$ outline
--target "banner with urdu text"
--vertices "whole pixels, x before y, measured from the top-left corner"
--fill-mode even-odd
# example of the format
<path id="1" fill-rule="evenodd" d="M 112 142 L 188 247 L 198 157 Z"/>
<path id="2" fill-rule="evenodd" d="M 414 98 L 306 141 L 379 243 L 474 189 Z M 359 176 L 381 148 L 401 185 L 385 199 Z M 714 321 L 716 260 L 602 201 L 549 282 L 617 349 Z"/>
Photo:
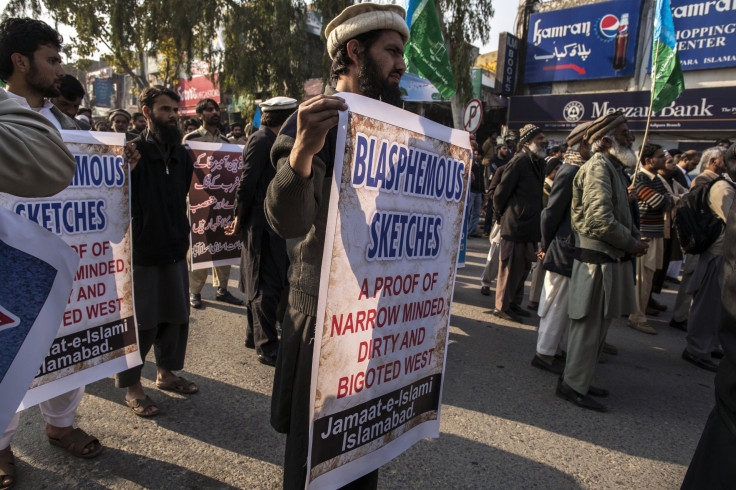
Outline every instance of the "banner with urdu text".
<path id="1" fill-rule="evenodd" d="M 454 130 L 394 107 L 354 94 L 337 94 L 345 99 L 350 109 L 340 116 L 321 274 L 311 388 L 308 481 L 309 488 L 337 488 L 381 466 L 423 438 L 439 436 L 439 415 L 453 288 L 469 180 L 471 153 L 468 133 Z"/>
<path id="2" fill-rule="evenodd" d="M 192 270 L 224 265 L 239 265 L 242 243 L 238 235 L 225 235 L 225 229 L 234 219 L 234 203 L 243 168 L 243 145 L 186 141 L 194 166 L 194 171 L 189 192 L 190 248 L 190 260 Z"/>
<path id="3" fill-rule="evenodd" d="M 60 325 L 48 326 L 58 331 L 21 404 L 22 409 L 140 364 L 133 300 L 130 224 L 129 175 L 122 156 L 125 142 L 122 134 L 75 131 L 62 131 L 63 138 L 77 162 L 75 174 L 69 186 L 58 194 L 45 198 L 21 198 L 0 193 L 0 206 L 39 225 L 59 237 L 70 246 L 79 258 L 79 264 Z"/>

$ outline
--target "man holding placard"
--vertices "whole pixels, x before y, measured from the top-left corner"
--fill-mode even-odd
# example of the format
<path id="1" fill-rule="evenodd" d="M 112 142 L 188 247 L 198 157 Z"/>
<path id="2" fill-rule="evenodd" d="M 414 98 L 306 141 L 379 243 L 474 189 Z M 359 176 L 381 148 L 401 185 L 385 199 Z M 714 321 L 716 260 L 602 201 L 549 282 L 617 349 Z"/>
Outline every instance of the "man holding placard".
<path id="1" fill-rule="evenodd" d="M 323 94 L 301 104 L 297 113 L 286 122 L 273 146 L 272 161 L 277 167 L 277 173 L 269 188 L 265 203 L 266 218 L 273 229 L 286 239 L 291 262 L 289 308 L 285 317 L 277 361 L 272 403 L 271 423 L 276 430 L 287 434 L 284 474 L 284 488 L 303 488 L 307 472 L 306 463 L 308 447 L 310 383 L 315 322 L 330 189 L 332 177 L 339 111 L 348 110 L 343 98 Z M 352 92 L 394 104 L 400 102 L 399 81 L 406 68 L 403 57 L 405 44 L 409 36 L 404 9 L 395 5 L 379 5 L 366 3 L 348 7 L 328 25 L 325 32 L 329 54 L 332 60 L 332 79 L 338 92 Z M 373 471 L 354 483 L 362 487 L 376 487 L 378 471 Z M 326 93 L 335 93 L 329 86 Z"/>

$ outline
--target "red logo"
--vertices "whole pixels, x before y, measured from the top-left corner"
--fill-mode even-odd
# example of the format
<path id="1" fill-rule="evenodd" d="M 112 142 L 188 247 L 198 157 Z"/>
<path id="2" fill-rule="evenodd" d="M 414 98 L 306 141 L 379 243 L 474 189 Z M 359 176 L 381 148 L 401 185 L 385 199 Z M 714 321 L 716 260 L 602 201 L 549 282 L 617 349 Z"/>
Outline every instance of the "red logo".
<path id="1" fill-rule="evenodd" d="M 0 305 L 0 331 L 18 326 L 20 323 L 20 319 L 9 311 Z"/>

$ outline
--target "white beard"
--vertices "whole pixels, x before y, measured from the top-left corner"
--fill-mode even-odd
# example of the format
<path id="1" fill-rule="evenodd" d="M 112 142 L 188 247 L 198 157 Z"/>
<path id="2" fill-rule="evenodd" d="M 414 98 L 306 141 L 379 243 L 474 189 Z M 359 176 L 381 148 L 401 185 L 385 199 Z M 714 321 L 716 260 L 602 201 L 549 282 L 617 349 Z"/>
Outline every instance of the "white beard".
<path id="1" fill-rule="evenodd" d="M 612 139 L 612 146 L 610 150 L 610 154 L 616 158 L 625 166 L 632 169 L 636 167 L 637 161 L 637 156 L 631 147 L 621 145 L 614 139 Z"/>
<path id="2" fill-rule="evenodd" d="M 546 158 L 546 150 L 542 148 L 538 145 L 537 144 L 532 142 L 528 145 L 529 150 L 539 158 L 542 159 Z"/>

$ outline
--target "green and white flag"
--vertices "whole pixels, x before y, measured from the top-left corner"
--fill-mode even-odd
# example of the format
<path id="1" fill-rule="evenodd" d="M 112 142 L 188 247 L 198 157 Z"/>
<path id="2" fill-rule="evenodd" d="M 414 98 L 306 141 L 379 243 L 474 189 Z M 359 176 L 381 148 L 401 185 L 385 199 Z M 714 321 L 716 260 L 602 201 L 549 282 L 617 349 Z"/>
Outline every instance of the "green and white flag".
<path id="1" fill-rule="evenodd" d="M 410 28 L 410 37 L 405 48 L 405 59 L 408 72 L 418 75 L 430 81 L 438 90 L 444 98 L 449 99 L 455 92 L 455 82 L 450 65 L 449 58 L 441 30 L 439 20 L 433 0 L 410 0 L 407 18 L 407 23 Z"/>
<path id="2" fill-rule="evenodd" d="M 685 88 L 684 78 L 680 62 L 679 55 L 676 50 L 676 42 L 670 0 L 657 0 L 654 22 L 654 41 L 652 55 L 652 68 L 651 72 L 652 82 L 652 112 L 657 112 L 673 102 Z"/>

